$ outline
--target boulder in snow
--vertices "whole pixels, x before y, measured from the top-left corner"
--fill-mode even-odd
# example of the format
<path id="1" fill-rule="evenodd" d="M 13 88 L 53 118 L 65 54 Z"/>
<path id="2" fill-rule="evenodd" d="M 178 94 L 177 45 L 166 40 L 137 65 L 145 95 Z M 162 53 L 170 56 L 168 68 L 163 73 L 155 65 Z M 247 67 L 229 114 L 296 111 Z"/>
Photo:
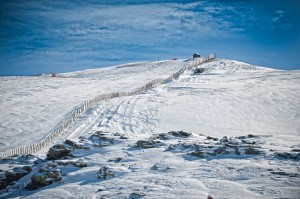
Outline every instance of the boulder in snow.
<path id="1" fill-rule="evenodd" d="M 83 160 L 84 159 L 81 159 L 77 160 L 74 164 L 74 166 L 79 167 L 87 167 L 88 165 L 87 166 L 87 161 Z"/>
<path id="2" fill-rule="evenodd" d="M 107 166 L 102 166 L 98 172 L 97 173 L 97 177 L 100 179 L 105 179 L 114 177 L 115 173 L 115 171 L 113 170 L 114 169 Z"/>
<path id="3" fill-rule="evenodd" d="M 145 149 L 158 147 L 164 145 L 163 143 L 157 140 L 154 140 L 150 139 L 148 140 L 141 140 L 137 141 L 136 145 L 134 145 L 138 148 L 143 148 Z"/>
<path id="4" fill-rule="evenodd" d="M 34 190 L 44 186 L 52 184 L 52 183 L 60 181 L 62 179 L 62 175 L 60 169 L 57 169 L 52 167 L 46 166 L 42 166 L 39 170 L 39 172 L 31 176 L 30 182 L 25 186 L 25 189 L 32 190 Z"/>
<path id="5" fill-rule="evenodd" d="M 90 149 L 90 147 L 86 146 L 82 143 L 77 142 L 73 140 L 68 139 L 64 142 L 67 144 L 71 146 L 75 149 Z"/>
<path id="6" fill-rule="evenodd" d="M 4 189 L 5 188 L 10 184 L 13 182 L 17 181 L 23 177 L 31 172 L 32 170 L 30 166 L 24 166 L 22 167 L 18 167 L 14 168 L 11 170 L 5 171 L 2 176 L 0 182 L 0 190 Z"/>
<path id="7" fill-rule="evenodd" d="M 71 148 L 65 145 L 61 144 L 56 144 L 58 145 L 55 145 L 49 150 L 47 155 L 48 159 L 53 160 L 62 159 L 60 158 L 66 157 L 70 154 L 71 150 Z"/>

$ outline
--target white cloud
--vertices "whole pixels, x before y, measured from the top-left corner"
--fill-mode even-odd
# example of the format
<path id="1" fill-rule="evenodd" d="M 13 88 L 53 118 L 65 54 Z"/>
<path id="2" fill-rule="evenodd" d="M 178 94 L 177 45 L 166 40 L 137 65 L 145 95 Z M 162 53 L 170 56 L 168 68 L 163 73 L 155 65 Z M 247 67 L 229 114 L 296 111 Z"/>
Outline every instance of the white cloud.
<path id="1" fill-rule="evenodd" d="M 272 19 L 274 23 L 276 23 L 280 21 L 280 19 L 282 19 L 284 17 L 285 13 L 283 10 L 276 10 L 275 13 L 276 16 L 272 18 L 274 19 Z"/>

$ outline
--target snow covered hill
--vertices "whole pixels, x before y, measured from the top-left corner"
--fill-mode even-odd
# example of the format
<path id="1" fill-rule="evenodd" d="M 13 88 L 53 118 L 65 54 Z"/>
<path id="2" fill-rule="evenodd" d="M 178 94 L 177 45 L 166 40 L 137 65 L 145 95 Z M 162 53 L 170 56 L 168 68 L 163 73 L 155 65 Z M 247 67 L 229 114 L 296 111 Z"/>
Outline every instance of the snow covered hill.
<path id="1" fill-rule="evenodd" d="M 74 72 L 72 73 L 60 74 L 58 78 L 54 78 L 47 76 L 16 78 L 18 77 L 4 77 L 4 81 L 1 82 L 0 89 L 1 94 L 0 98 L 1 104 L 0 109 L 1 113 L 1 120 L 0 127 L 1 131 L 0 146 L 0 151 L 6 151 L 17 147 L 21 145 L 27 145 L 40 140 L 44 137 L 62 120 L 73 110 L 83 102 L 101 94 L 119 91 L 130 91 L 157 78 L 166 78 L 173 73 L 178 71 L 183 65 L 183 61 L 162 61 L 158 62 L 147 62 L 121 65 L 114 67 Z"/>
<path id="2" fill-rule="evenodd" d="M 32 169 L 30 173 L 0 192 L 0 197 L 52 198 L 206 198 L 209 194 L 214 198 L 300 198 L 299 154 L 300 150 L 300 71 L 283 71 L 255 66 L 232 60 L 217 59 L 198 66 L 205 69 L 203 73 L 194 75 L 192 70 L 185 71 L 178 79 L 157 86 L 139 94 L 116 98 L 100 102 L 89 109 L 74 122 L 57 141 L 61 148 L 53 147 L 52 151 L 67 150 L 63 157 L 44 158 L 51 146 L 32 156 L 18 156 L 1 160 L 1 179 L 7 178 L 7 170 L 29 164 Z M 60 74 L 61 78 L 39 77 L 28 77 L 20 79 L 5 77 L 1 84 L 0 151 L 3 152 L 21 145 L 31 144 L 41 139 L 72 110 L 84 101 L 97 95 L 115 91 L 130 91 L 154 79 L 165 78 L 178 71 L 187 63 L 183 60 L 133 63 L 114 67 Z M 37 188 L 33 185 L 37 175 L 45 177 L 45 184 Z M 54 176 L 56 171 L 62 174 L 60 178 L 50 177 L 50 173 Z"/>

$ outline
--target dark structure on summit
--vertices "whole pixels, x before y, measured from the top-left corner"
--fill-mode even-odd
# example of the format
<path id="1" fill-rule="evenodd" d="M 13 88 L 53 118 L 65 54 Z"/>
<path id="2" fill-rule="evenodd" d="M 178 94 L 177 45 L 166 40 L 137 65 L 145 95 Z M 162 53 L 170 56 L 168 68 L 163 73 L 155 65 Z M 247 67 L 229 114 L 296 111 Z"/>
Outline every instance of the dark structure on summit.
<path id="1" fill-rule="evenodd" d="M 196 58 L 200 58 L 200 54 L 196 53 L 193 54 L 193 59 Z"/>

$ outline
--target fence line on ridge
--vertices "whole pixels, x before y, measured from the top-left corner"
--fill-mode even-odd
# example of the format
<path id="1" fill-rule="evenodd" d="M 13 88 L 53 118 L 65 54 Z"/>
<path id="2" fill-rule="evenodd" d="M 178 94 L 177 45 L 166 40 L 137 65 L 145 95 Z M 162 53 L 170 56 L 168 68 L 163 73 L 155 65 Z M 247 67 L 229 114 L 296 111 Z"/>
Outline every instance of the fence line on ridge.
<path id="1" fill-rule="evenodd" d="M 216 58 L 216 54 L 211 54 L 206 57 L 193 59 L 186 63 L 183 68 L 169 76 L 168 78 L 164 79 L 161 78 L 153 80 L 144 85 L 129 92 L 114 92 L 106 94 L 99 95 L 90 100 L 86 101 L 77 108 L 72 111 L 59 123 L 53 128 L 48 135 L 41 140 L 33 144 L 27 145 L 5 152 L 0 153 L 1 158 L 7 157 L 19 154 L 31 154 L 41 150 L 55 141 L 59 136 L 64 134 L 66 128 L 70 126 L 75 120 L 87 110 L 99 102 L 110 99 L 119 97 L 136 95 L 137 94 L 143 92 L 156 85 L 163 84 L 176 79 L 186 71 L 196 66 L 214 59 Z"/>

